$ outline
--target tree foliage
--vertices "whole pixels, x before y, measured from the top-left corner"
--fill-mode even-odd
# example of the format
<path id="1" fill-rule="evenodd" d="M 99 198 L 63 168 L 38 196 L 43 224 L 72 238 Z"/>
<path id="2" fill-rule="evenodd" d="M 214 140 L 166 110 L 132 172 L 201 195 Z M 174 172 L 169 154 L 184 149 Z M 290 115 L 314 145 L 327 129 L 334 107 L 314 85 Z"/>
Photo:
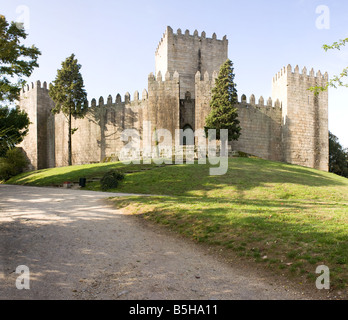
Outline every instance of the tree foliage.
<path id="1" fill-rule="evenodd" d="M 212 91 L 212 99 L 210 103 L 211 111 L 206 120 L 205 131 L 207 135 L 209 129 L 217 129 L 217 139 L 220 140 L 220 129 L 228 129 L 228 137 L 229 141 L 236 140 L 240 137 L 240 130 L 241 132 L 240 122 L 238 119 L 238 110 L 236 107 L 238 100 L 236 85 L 234 82 L 234 70 L 232 60 L 227 60 L 221 67 L 218 78 L 216 79 L 215 86 Z"/>
<path id="2" fill-rule="evenodd" d="M 331 80 L 330 78 L 329 80 L 325 86 L 315 86 L 310 88 L 309 90 L 313 92 L 317 95 L 321 92 L 326 91 L 330 87 L 337 89 L 339 87 L 344 87 L 348 88 L 348 83 L 343 80 L 348 77 L 348 67 L 347 67 L 342 70 L 342 72 L 338 75 L 333 76 Z M 348 38 L 346 38 L 333 43 L 332 45 L 323 45 L 323 48 L 326 52 L 330 50 L 341 50 L 341 48 L 345 46 L 348 42 Z"/>
<path id="3" fill-rule="evenodd" d="M 18 28 L 15 22 L 9 24 L 4 16 L 0 15 L 0 102 L 9 102 L 11 103 L 18 99 L 20 90 L 26 82 L 23 78 L 28 77 L 31 75 L 35 67 L 39 67 L 37 62 L 38 56 L 42 54 L 36 46 L 27 47 L 24 45 L 20 44 L 21 40 L 26 39 L 27 35 L 24 29 Z"/>
<path id="4" fill-rule="evenodd" d="M 101 188 L 104 192 L 105 191 L 112 189 L 116 189 L 121 181 L 125 179 L 125 175 L 123 173 L 116 170 L 112 170 L 106 173 L 105 173 L 101 180 L 100 185 L 101 183 Z"/>
<path id="5" fill-rule="evenodd" d="M 10 107 L 19 97 L 20 90 L 26 82 L 24 78 L 31 75 L 35 67 L 39 67 L 37 61 L 40 54 L 39 49 L 34 46 L 27 47 L 20 42 L 28 37 L 23 28 L 19 28 L 15 22 L 8 23 L 5 17 L 0 14 L 0 105 L 0 157 L 5 156 L 6 152 L 22 141 L 24 137 L 28 132 L 30 122 L 27 114 L 17 108 Z"/>
<path id="6" fill-rule="evenodd" d="M 0 107 L 0 157 L 5 156 L 7 151 L 23 141 L 24 138 L 27 134 L 29 129 L 30 121 L 28 116 L 26 112 L 18 108 Z"/>
<path id="7" fill-rule="evenodd" d="M 338 175 L 340 175 L 348 178 L 348 150 L 343 148 L 339 142 L 339 139 L 334 135 L 330 132 L 329 135 L 329 148 L 330 152 L 329 157 L 329 171 Z"/>
<path id="8" fill-rule="evenodd" d="M 84 88 L 84 83 L 83 78 L 80 72 L 81 66 L 75 58 L 75 54 L 73 54 L 62 63 L 62 68 L 57 71 L 56 79 L 50 87 L 49 94 L 52 99 L 55 103 L 55 108 L 51 111 L 55 114 L 63 113 L 67 120 L 69 128 L 68 131 L 68 145 L 69 165 L 72 165 L 72 135 L 76 132 L 77 128 L 72 128 L 72 118 L 84 118 L 87 111 L 87 94 Z"/>
<path id="9" fill-rule="evenodd" d="M 5 155 L 5 156 L 0 158 L 0 181 L 3 180 L 7 180 L 14 176 L 15 176 L 23 172 L 23 170 L 28 164 L 28 160 L 25 154 L 18 148 L 8 149 Z"/>

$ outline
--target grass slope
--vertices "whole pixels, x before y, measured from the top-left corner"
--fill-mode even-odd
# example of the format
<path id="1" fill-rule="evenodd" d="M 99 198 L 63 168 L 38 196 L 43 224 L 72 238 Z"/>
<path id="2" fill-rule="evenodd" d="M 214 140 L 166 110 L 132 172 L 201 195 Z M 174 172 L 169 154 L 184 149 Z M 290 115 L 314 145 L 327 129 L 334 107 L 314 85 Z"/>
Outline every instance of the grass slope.
<path id="1" fill-rule="evenodd" d="M 119 163 L 59 168 L 23 174 L 10 180 L 11 184 L 52 185 L 68 181 L 78 181 L 79 177 L 101 177 L 104 172 L 112 168 L 116 168 L 127 173 L 126 179 L 115 192 L 122 192 L 158 195 L 150 198 L 136 197 L 114 200 L 118 207 L 122 207 L 129 212 L 142 215 L 147 219 L 161 223 L 199 242 L 222 246 L 240 256 L 256 262 L 274 271 L 279 271 L 298 278 L 307 278 L 314 282 L 319 275 L 314 274 L 318 265 L 325 265 L 330 267 L 332 288 L 346 289 L 348 277 L 347 265 L 348 255 L 348 180 L 332 174 L 302 167 L 256 159 L 235 158 L 229 160 L 229 169 L 227 175 L 215 177 L 209 175 L 210 165 L 185 165 L 158 167 L 153 165 L 143 166 L 125 166 Z M 88 183 L 87 189 L 100 191 L 99 182 Z"/>

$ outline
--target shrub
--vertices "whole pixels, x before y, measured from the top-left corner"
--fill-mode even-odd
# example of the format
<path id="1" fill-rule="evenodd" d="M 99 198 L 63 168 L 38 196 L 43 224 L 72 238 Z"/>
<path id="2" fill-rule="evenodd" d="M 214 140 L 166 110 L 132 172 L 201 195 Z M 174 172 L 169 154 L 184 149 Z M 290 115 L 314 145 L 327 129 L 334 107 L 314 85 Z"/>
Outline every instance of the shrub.
<path id="1" fill-rule="evenodd" d="M 248 154 L 244 152 L 238 151 L 238 156 L 242 158 L 249 158 L 249 155 Z"/>
<path id="2" fill-rule="evenodd" d="M 0 180 L 7 180 L 14 176 L 15 176 L 23 172 L 24 168 L 28 165 L 28 161 L 26 157 L 20 149 L 16 148 L 7 151 L 5 157 L 0 158 Z"/>
<path id="3" fill-rule="evenodd" d="M 120 181 L 124 180 L 125 177 L 124 174 L 116 170 L 111 170 L 104 174 L 103 178 L 101 180 L 101 189 L 104 191 L 117 188 Z"/>

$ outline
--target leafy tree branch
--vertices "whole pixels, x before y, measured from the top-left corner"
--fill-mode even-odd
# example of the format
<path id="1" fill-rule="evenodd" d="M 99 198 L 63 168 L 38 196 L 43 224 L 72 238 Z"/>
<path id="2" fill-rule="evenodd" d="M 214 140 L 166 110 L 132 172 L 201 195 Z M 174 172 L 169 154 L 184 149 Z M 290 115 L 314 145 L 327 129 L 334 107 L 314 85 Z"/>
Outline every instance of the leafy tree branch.
<path id="1" fill-rule="evenodd" d="M 317 96 L 320 92 L 327 91 L 329 87 L 335 88 L 336 89 L 339 87 L 344 87 L 348 88 L 348 83 L 343 80 L 348 77 L 348 67 L 347 67 L 343 69 L 343 70 L 339 75 L 335 75 L 332 79 L 329 80 L 325 86 L 314 86 L 308 89 L 313 92 Z M 346 38 L 333 43 L 332 45 L 324 45 L 323 48 L 326 52 L 330 50 L 341 50 L 341 48 L 345 46 L 348 42 L 348 38 Z"/>

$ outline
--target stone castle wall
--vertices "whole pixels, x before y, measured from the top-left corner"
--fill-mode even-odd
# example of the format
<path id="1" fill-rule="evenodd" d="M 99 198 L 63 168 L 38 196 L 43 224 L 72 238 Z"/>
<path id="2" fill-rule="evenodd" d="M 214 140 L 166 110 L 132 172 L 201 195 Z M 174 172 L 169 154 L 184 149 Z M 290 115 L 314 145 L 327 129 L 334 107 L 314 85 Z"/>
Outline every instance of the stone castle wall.
<path id="1" fill-rule="evenodd" d="M 240 101 L 236 106 L 238 110 L 238 117 L 242 129 L 240 139 L 232 142 L 232 149 L 240 151 L 260 157 L 265 159 L 277 161 L 282 161 L 282 133 L 281 129 L 282 113 L 279 100 L 274 103 L 270 97 L 266 103 L 261 96 L 257 105 L 253 94 L 248 104 L 246 98 L 243 94 Z M 210 112 L 210 103 L 212 96 L 211 92 L 215 84 L 215 80 L 217 76 L 216 72 L 211 76 L 206 72 L 203 78 L 199 72 L 197 72 L 195 82 L 196 80 L 196 128 L 204 128 L 206 118 Z"/>
<path id="2" fill-rule="evenodd" d="M 85 118 L 73 120 L 72 127 L 78 129 L 72 138 L 73 154 L 73 164 L 80 164 L 99 163 L 107 157 L 117 156 L 117 152 L 123 148 L 124 144 L 121 140 L 121 132 L 128 128 L 133 128 L 141 131 L 143 120 L 143 112 L 146 108 L 148 99 L 147 91 L 144 91 L 142 99 L 140 101 L 138 92 L 134 93 L 134 98 L 132 101 L 129 93 L 126 94 L 123 102 L 119 94 L 114 101 L 111 95 L 105 100 L 102 96 L 98 101 L 93 99 Z M 55 117 L 56 166 L 65 166 L 68 162 L 68 152 L 67 148 L 68 134 L 68 127 L 67 122 L 63 114 L 60 114 Z"/>
<path id="3" fill-rule="evenodd" d="M 173 142 L 178 141 L 179 137 L 178 129 L 191 128 L 196 131 L 205 127 L 205 120 L 209 113 L 212 93 L 220 66 L 226 61 L 228 42 L 226 37 L 219 41 L 214 33 L 212 40 L 207 38 L 204 32 L 199 36 L 196 30 L 192 36 L 187 30 L 183 35 L 179 29 L 176 35 L 172 29 L 168 27 L 156 51 L 156 76 L 151 73 L 148 78 L 148 90 L 144 90 L 141 99 L 136 91 L 133 98 L 127 92 L 123 100 L 119 94 L 114 99 L 111 95 L 107 98 L 92 99 L 86 118 L 73 120 L 72 128 L 79 128 L 72 138 L 73 156 L 73 164 L 98 163 L 110 157 L 117 158 L 121 150 L 128 141 L 122 141 L 121 134 L 125 129 L 135 129 L 141 135 L 141 147 L 149 144 L 154 145 L 153 134 L 156 129 L 165 129 L 171 133 Z M 308 90 L 311 86 L 325 85 L 329 76 L 304 69 L 300 74 L 298 66 L 293 71 L 290 65 L 282 70 L 272 79 L 272 97 L 266 100 L 262 97 L 257 101 L 252 94 L 248 102 L 244 94 L 237 105 L 240 123 L 242 128 L 241 137 L 232 143 L 233 150 L 245 152 L 268 160 L 281 161 L 328 171 L 328 93 L 323 91 L 318 97 Z M 31 161 L 31 170 L 57 166 L 65 166 L 68 162 L 67 146 L 68 128 L 65 117 L 61 114 L 53 116 L 50 111 L 55 106 L 49 95 L 46 83 L 37 82 L 21 90 L 20 105 L 29 115 L 31 122 L 28 135 L 21 145 Z"/>

